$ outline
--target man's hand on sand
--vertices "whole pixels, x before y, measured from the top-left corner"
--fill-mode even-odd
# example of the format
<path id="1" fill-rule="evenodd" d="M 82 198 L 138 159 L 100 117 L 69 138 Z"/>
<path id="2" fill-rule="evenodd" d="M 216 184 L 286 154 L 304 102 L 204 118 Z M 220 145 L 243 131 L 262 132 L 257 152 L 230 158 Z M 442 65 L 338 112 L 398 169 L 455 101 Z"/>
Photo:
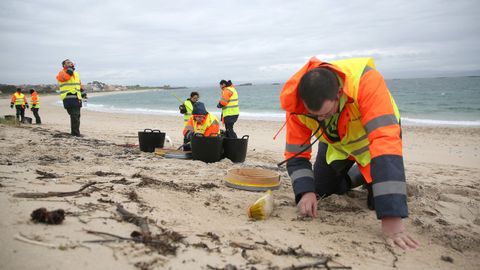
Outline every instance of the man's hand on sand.
<path id="1" fill-rule="evenodd" d="M 389 244 L 392 246 L 398 246 L 405 250 L 412 249 L 416 249 L 419 247 L 420 243 L 409 235 L 408 234 L 405 229 L 401 217 L 384 217 L 381 222 L 382 224 L 382 231 L 387 242 Z"/>
<path id="2" fill-rule="evenodd" d="M 302 197 L 297 206 L 299 211 L 301 215 L 309 217 L 317 217 L 317 207 L 318 203 L 315 192 L 307 192 L 302 195 Z"/>

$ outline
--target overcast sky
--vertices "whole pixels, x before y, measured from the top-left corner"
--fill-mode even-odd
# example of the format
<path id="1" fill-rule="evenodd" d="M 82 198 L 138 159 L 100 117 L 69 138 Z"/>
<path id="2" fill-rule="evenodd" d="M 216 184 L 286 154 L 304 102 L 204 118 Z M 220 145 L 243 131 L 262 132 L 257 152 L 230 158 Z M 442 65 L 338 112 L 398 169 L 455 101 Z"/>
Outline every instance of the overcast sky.
<path id="1" fill-rule="evenodd" d="M 75 62 L 83 83 L 95 80 L 113 84 L 172 85 L 200 86 L 217 84 L 220 79 L 230 79 L 234 82 L 284 82 L 314 54 L 325 61 L 350 57 L 374 57 L 377 67 L 386 78 L 419 77 L 480 74 L 480 1 L 427 1 L 423 0 L 407 1 L 282 1 L 278 0 L 262 1 L 188 1 L 96 0 L 88 1 L 0 0 L 0 83 L 56 83 L 55 76 L 61 68 L 60 62 L 67 57 Z"/>

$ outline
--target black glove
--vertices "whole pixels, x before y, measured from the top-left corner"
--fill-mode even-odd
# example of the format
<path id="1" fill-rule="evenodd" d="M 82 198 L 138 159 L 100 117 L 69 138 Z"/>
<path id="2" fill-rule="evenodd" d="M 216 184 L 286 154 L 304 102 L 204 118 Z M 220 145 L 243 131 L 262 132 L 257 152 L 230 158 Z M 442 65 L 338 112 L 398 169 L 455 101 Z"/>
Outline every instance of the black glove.
<path id="1" fill-rule="evenodd" d="M 220 103 L 218 103 L 216 107 L 219 108 L 225 107 Z"/>
<path id="2" fill-rule="evenodd" d="M 12 104 L 11 103 L 10 108 L 13 108 L 14 105 Z"/>
<path id="3" fill-rule="evenodd" d="M 74 69 L 72 68 L 68 68 L 66 71 L 66 73 L 70 75 L 71 77 L 74 73 Z"/>
<path id="4" fill-rule="evenodd" d="M 179 110 L 181 114 L 185 114 L 187 112 L 186 108 L 183 104 L 179 106 Z"/>
<path id="5" fill-rule="evenodd" d="M 29 106 L 28 103 L 27 105 L 26 103 L 25 105 L 28 110 Z"/>
<path id="6" fill-rule="evenodd" d="M 81 95 L 81 96 L 83 99 L 87 99 L 87 93 L 82 92 Z"/>

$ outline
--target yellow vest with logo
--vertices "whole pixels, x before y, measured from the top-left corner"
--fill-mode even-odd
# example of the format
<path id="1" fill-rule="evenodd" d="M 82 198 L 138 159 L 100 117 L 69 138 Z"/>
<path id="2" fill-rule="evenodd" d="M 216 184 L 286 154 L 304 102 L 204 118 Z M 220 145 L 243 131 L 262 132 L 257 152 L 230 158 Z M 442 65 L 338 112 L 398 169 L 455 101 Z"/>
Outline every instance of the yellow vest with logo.
<path id="1" fill-rule="evenodd" d="M 16 99 L 15 104 L 16 105 L 25 105 L 25 98 L 24 94 L 20 93 L 16 93 L 16 91 L 14 94 Z"/>
<path id="2" fill-rule="evenodd" d="M 222 91 L 229 90 L 233 93 L 228 103 L 225 107 L 222 108 L 222 116 L 224 117 L 228 116 L 239 115 L 239 109 L 238 94 L 235 88 L 231 86 L 227 87 Z"/>
<path id="3" fill-rule="evenodd" d="M 183 104 L 185 106 L 186 112 L 184 115 L 184 125 L 186 126 L 190 117 L 192 114 L 193 109 L 193 105 L 191 101 L 192 100 L 185 100 Z"/>
<path id="4" fill-rule="evenodd" d="M 82 99 L 80 90 L 81 88 L 81 84 L 79 75 L 76 71 L 74 73 L 68 81 L 63 82 L 59 82 L 59 87 L 61 99 L 63 100 L 68 96 L 70 98 L 75 98 L 75 94 L 80 101 Z M 72 95 L 68 95 L 68 94 L 73 94 L 73 97 Z"/>
<path id="5" fill-rule="evenodd" d="M 208 113 L 205 120 L 202 125 L 197 125 L 197 123 L 194 119 L 193 124 L 194 132 L 195 134 L 199 133 L 200 134 L 204 134 L 207 129 L 212 125 L 212 123 L 216 121 L 218 125 L 218 119 L 213 114 L 209 113 Z"/>
<path id="6" fill-rule="evenodd" d="M 326 160 L 328 164 L 336 160 L 345 160 L 350 156 L 354 157 L 355 161 L 363 167 L 369 164 L 371 160 L 368 137 L 365 129 L 361 122 L 361 115 L 357 98 L 360 80 L 364 70 L 367 66 L 371 68 L 375 69 L 375 65 L 372 58 L 356 58 L 330 62 L 331 64 L 340 68 L 346 74 L 346 80 L 344 83 L 350 96 L 355 101 L 352 103 L 346 103 L 343 110 L 348 110 L 350 117 L 346 130 L 345 135 L 339 142 L 330 143 L 322 135 L 321 130 L 314 135 L 321 141 L 328 144 L 326 156 Z M 313 119 L 304 115 L 296 115 L 301 122 L 314 132 L 318 129 L 319 124 L 316 119 Z M 401 117 L 399 111 L 391 95 L 390 96 L 391 100 L 398 123 Z M 327 118 L 326 122 L 329 123 Z"/>

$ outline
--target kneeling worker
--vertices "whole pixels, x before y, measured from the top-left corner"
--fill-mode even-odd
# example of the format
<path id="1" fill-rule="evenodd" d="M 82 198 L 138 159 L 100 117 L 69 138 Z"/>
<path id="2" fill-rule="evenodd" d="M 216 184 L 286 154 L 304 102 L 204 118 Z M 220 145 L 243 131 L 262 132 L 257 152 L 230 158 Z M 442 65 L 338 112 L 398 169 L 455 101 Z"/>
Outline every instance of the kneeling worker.
<path id="1" fill-rule="evenodd" d="M 191 150 L 191 146 L 186 143 L 189 143 L 195 134 L 201 134 L 206 137 L 211 136 L 218 136 L 220 132 L 219 122 L 216 116 L 212 114 L 207 112 L 205 105 L 201 102 L 196 102 L 193 106 L 192 115 L 189 119 L 183 131 L 184 139 L 184 147 L 185 151 Z"/>

